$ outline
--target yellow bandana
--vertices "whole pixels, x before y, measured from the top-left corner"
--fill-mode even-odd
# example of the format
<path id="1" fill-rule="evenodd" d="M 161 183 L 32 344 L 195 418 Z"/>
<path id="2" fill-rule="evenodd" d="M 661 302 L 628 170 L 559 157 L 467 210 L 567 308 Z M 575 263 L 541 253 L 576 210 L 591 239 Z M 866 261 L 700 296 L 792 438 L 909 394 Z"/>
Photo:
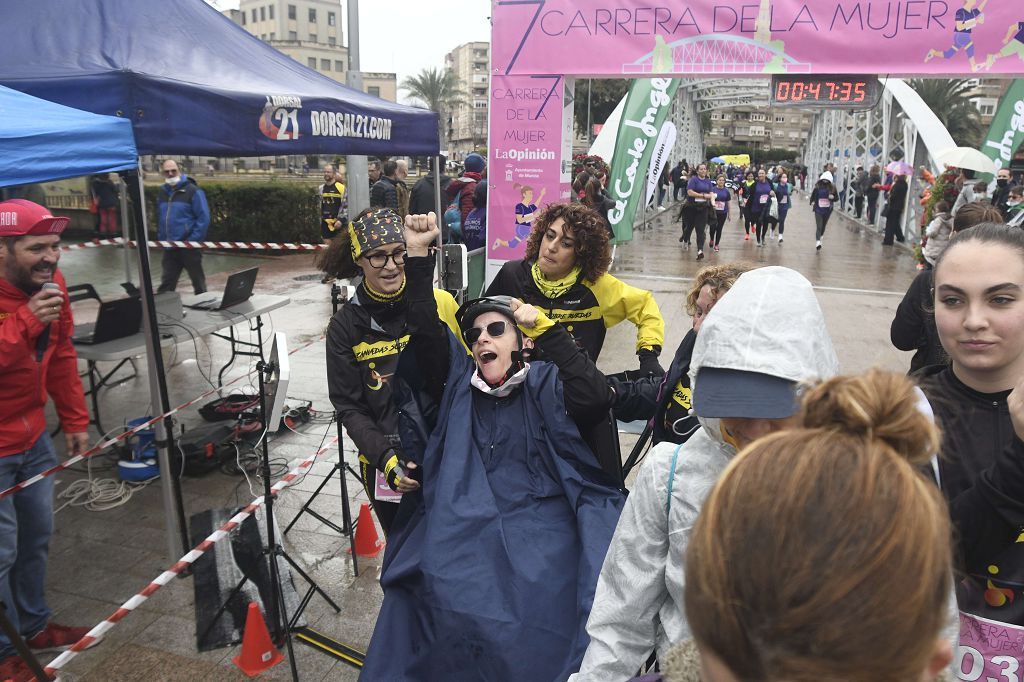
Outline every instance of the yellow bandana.
<path id="1" fill-rule="evenodd" d="M 541 271 L 537 262 L 534 262 L 531 271 L 534 282 L 543 295 L 550 299 L 558 298 L 565 294 L 576 282 L 581 271 L 581 267 L 577 265 L 563 278 L 556 280 L 550 280 L 546 278 Z"/>

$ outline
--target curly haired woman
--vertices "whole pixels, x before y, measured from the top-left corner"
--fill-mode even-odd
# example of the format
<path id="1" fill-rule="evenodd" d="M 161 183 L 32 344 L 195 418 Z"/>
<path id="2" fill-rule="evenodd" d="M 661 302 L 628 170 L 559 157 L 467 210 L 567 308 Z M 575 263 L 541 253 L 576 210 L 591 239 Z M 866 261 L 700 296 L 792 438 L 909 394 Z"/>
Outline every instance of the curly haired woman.
<path id="1" fill-rule="evenodd" d="M 506 262 L 486 290 L 486 296 L 509 295 L 540 308 L 553 320 L 563 323 L 579 345 L 586 349 L 592 360 L 597 361 L 605 338 L 606 330 L 628 318 L 637 328 L 637 349 L 641 372 L 649 374 L 664 374 L 658 360 L 664 340 L 664 321 L 652 293 L 626 284 L 609 274 L 610 254 L 607 227 L 597 212 L 580 204 L 549 204 L 535 219 L 527 243 L 525 259 Z"/>

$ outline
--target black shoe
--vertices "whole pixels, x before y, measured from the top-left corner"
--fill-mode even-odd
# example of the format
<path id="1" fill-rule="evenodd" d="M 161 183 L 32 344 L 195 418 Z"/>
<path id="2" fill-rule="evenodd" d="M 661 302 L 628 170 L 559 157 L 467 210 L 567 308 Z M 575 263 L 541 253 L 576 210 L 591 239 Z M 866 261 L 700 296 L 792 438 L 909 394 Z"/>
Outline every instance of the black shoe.
<path id="1" fill-rule="evenodd" d="M 696 260 L 702 260 L 704 257 L 704 253 L 702 250 L 698 250 L 696 257 Z"/>
<path id="2" fill-rule="evenodd" d="M 681 243 L 683 243 L 685 240 L 683 236 L 680 236 L 678 240 Z"/>

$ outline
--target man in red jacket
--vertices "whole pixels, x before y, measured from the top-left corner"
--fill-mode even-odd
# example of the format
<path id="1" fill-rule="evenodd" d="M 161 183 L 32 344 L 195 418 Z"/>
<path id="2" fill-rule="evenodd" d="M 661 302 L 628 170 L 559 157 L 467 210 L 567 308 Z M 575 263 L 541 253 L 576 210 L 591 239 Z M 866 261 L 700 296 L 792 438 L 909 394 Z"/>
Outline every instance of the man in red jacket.
<path id="1" fill-rule="evenodd" d="M 0 203 L 0 490 L 5 490 L 57 464 L 57 454 L 47 431 L 44 411 L 48 396 L 53 398 L 63 431 L 69 456 L 87 450 L 89 418 L 72 343 L 73 324 L 65 280 L 57 268 L 60 255 L 60 236 L 69 218 L 52 216 L 44 207 L 26 200 L 16 199 Z M 0 501 L 0 596 L 8 617 L 34 651 L 65 650 L 85 635 L 88 629 L 68 627 L 51 622 L 44 589 L 49 541 L 53 526 L 53 478 L 45 478 Z M 16 654 L 8 638 L 0 632 L 0 680 L 34 680 L 26 664 Z M 43 287 L 52 282 L 58 287 Z"/>

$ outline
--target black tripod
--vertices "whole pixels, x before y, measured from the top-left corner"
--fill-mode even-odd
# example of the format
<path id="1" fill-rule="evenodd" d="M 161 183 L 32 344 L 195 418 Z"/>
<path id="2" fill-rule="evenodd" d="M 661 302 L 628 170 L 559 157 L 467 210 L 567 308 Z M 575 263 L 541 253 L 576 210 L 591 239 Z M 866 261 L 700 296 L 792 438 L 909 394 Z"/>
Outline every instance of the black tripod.
<path id="1" fill-rule="evenodd" d="M 20 634 L 8 618 L 6 614 L 6 605 L 0 601 L 0 628 L 14 647 L 17 653 L 29 668 L 36 680 L 42 682 L 46 682 L 50 679 L 46 674 L 39 662 L 28 647 Z"/>
<path id="2" fill-rule="evenodd" d="M 269 451 L 266 437 L 268 413 L 266 402 L 266 380 L 278 370 L 275 365 L 261 360 L 257 364 L 261 419 L 265 429 L 261 444 L 261 473 L 264 485 L 264 506 L 266 515 L 267 537 L 266 553 L 269 563 L 269 569 L 271 598 L 267 604 L 271 630 L 275 644 L 279 645 L 283 641 L 286 645 L 293 680 L 299 680 L 293 652 L 291 636 L 296 624 L 316 592 L 338 613 L 341 609 L 288 554 L 277 541 L 274 524 L 274 497 L 272 493 Z M 289 619 L 286 606 L 277 563 L 279 557 L 284 559 L 291 567 L 310 587 L 301 599 L 294 615 Z M 204 638 L 248 580 L 247 576 L 241 579 L 221 606 L 200 639 Z"/>
<path id="3" fill-rule="evenodd" d="M 345 474 L 346 470 L 362 485 L 362 476 L 346 462 L 343 445 L 344 426 L 337 419 L 338 447 L 338 462 L 334 464 L 332 469 L 282 532 L 286 535 L 304 513 L 308 513 L 325 525 L 338 533 L 349 537 L 354 576 L 358 577 L 358 561 L 355 546 L 355 536 Z M 340 526 L 309 507 L 337 472 L 340 485 L 343 522 Z M 336 315 L 341 305 L 348 301 L 347 292 L 336 283 L 331 286 L 332 311 Z"/>

